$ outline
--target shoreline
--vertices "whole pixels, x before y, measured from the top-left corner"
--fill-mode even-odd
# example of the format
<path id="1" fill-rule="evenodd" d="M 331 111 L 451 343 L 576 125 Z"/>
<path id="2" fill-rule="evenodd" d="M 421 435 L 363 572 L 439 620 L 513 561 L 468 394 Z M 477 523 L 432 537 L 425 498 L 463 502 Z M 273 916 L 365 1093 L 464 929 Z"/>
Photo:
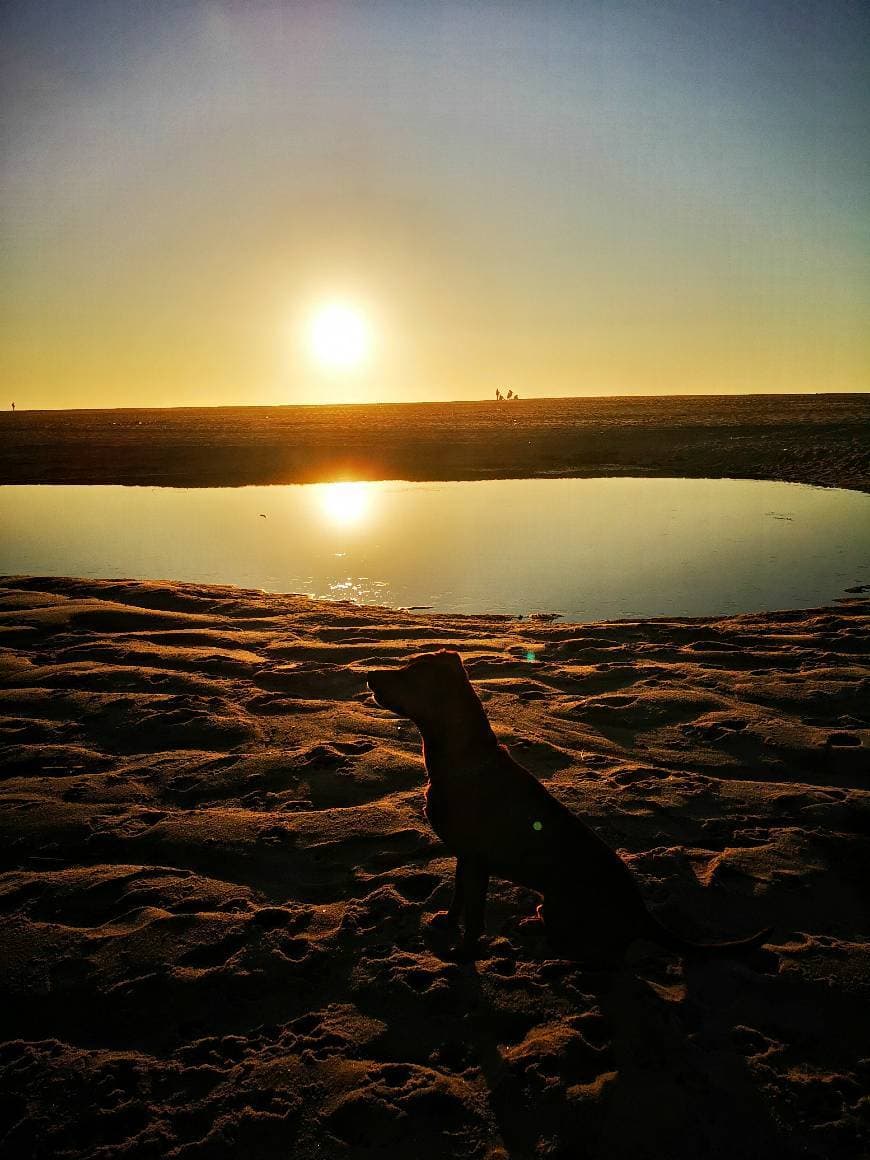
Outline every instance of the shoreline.
<path id="1" fill-rule="evenodd" d="M 209 585 L 10 576 L 0 580 L 0 1075 L 10 1125 L 8 1149 L 85 1160 L 97 1139 L 106 1158 L 152 1155 L 369 1155 L 374 1141 L 400 1154 L 495 1160 L 545 1154 L 550 1142 L 595 1160 L 658 1149 L 680 1160 L 810 1152 L 857 1160 L 863 1154 L 870 935 L 870 839 L 870 600 L 858 594 L 828 607 L 770 613 L 580 623 L 409 612 Z M 769 945 L 746 960 L 690 961 L 643 942 L 611 973 L 559 958 L 523 919 L 534 913 L 535 895 L 493 878 L 483 954 L 474 966 L 458 964 L 425 920 L 448 901 L 453 864 L 421 813 L 424 777 L 417 729 L 370 702 L 364 672 L 440 646 L 459 648 L 500 741 L 568 807 L 583 817 L 629 863 L 652 910 L 688 937 L 726 937 L 774 924 Z"/>
<path id="2" fill-rule="evenodd" d="M 826 395 L 665 396 L 534 399 L 499 403 L 485 402 L 148 410 L 0 412 L 0 483 L 68 483 L 197 487 L 319 482 L 347 479 L 429 481 L 522 478 L 615 476 L 767 479 L 870 492 L 870 394 Z"/>

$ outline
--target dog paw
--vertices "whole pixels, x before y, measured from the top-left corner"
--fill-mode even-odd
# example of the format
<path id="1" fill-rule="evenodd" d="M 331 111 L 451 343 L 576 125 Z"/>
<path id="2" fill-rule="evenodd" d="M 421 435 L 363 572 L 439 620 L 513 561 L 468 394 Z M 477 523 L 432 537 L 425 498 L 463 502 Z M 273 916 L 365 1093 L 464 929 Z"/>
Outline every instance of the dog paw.
<path id="1" fill-rule="evenodd" d="M 426 925 L 437 930 L 455 930 L 458 925 L 456 921 L 451 919 L 448 911 L 443 910 L 434 913 L 426 919 Z"/>
<path id="2" fill-rule="evenodd" d="M 519 920 L 516 924 L 517 929 L 525 934 L 538 934 L 543 932 L 544 928 L 543 917 L 537 912 L 532 916 L 527 916 Z"/>
<path id="3" fill-rule="evenodd" d="M 462 943 L 450 953 L 449 958 L 454 962 L 461 964 L 473 964 L 478 958 L 482 957 L 482 953 L 481 949 L 476 942 L 473 944 Z"/>

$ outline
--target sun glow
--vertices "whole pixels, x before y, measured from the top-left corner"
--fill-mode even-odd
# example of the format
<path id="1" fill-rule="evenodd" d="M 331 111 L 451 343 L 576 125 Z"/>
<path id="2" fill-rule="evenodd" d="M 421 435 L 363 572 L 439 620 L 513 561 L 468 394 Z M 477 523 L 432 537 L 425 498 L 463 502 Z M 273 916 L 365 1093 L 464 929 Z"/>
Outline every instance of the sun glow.
<path id="1" fill-rule="evenodd" d="M 318 497 L 320 508 L 331 524 L 346 528 L 354 527 L 363 523 L 369 515 L 371 499 L 371 488 L 365 482 L 343 482 L 330 484 L 320 485 Z"/>
<path id="2" fill-rule="evenodd" d="M 369 326 L 363 314 L 355 308 L 344 303 L 334 302 L 320 307 L 313 315 L 309 328 L 309 345 L 312 356 L 317 364 L 326 369 L 349 370 L 356 368 L 366 361 L 371 347 L 371 335 Z"/>

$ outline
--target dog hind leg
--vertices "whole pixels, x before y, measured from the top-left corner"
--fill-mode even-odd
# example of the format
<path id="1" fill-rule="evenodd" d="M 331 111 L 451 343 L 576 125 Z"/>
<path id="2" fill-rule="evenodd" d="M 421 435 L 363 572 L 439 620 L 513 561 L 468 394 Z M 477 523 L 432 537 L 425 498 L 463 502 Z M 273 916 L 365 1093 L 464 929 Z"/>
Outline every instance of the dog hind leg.
<path id="1" fill-rule="evenodd" d="M 582 908 L 576 895 L 563 892 L 547 892 L 537 914 L 542 920 L 547 940 L 558 954 L 593 967 L 612 967 L 620 962 L 633 936 L 627 917 L 618 910 L 614 910 L 584 896 Z"/>
<path id="2" fill-rule="evenodd" d="M 547 940 L 554 949 L 569 958 L 577 957 L 580 940 L 580 931 L 576 906 L 572 905 L 569 901 L 551 893 L 547 893 L 535 912 L 542 923 Z"/>

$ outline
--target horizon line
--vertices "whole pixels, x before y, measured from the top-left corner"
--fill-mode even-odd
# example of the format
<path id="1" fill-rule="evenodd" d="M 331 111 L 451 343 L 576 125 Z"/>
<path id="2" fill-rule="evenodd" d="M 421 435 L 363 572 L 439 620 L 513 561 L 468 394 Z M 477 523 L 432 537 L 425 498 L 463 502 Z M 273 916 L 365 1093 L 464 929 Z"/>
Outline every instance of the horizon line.
<path id="1" fill-rule="evenodd" d="M 271 403 L 194 403 L 154 406 L 146 405 L 60 407 L 28 407 L 2 408 L 0 414 L 60 412 L 97 412 L 211 410 L 263 410 L 398 407 L 434 407 L 496 403 L 500 401 L 490 396 L 485 397 L 435 400 L 336 401 L 319 403 L 305 402 Z M 620 400 L 631 401 L 671 400 L 695 398 L 728 399 L 745 398 L 858 397 L 870 395 L 869 388 L 865 390 L 843 391 L 762 391 L 728 392 L 696 391 L 636 394 L 525 396 L 515 399 L 501 399 L 507 403 L 539 403 L 559 401 L 582 401 Z"/>

